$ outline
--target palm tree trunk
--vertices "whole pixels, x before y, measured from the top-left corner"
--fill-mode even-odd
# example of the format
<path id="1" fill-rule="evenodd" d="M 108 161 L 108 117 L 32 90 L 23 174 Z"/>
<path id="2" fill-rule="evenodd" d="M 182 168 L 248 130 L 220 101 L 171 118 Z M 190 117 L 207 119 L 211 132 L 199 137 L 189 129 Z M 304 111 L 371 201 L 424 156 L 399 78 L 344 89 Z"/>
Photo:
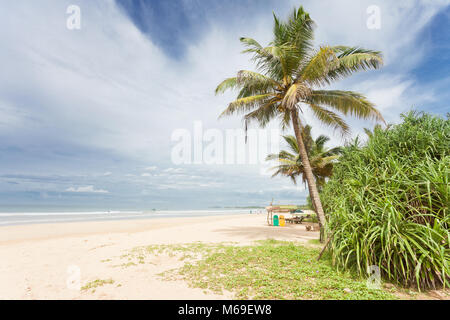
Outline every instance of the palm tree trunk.
<path id="1" fill-rule="evenodd" d="M 319 221 L 321 231 L 320 234 L 320 239 L 322 243 L 324 239 L 323 234 L 323 228 L 326 222 L 325 217 L 320 198 L 316 183 L 309 160 L 305 146 L 302 138 L 298 115 L 297 110 L 293 109 L 291 113 L 293 125 L 299 148 L 299 154 L 304 168 L 304 172 L 308 186 L 309 191 L 311 200 L 316 211 Z"/>

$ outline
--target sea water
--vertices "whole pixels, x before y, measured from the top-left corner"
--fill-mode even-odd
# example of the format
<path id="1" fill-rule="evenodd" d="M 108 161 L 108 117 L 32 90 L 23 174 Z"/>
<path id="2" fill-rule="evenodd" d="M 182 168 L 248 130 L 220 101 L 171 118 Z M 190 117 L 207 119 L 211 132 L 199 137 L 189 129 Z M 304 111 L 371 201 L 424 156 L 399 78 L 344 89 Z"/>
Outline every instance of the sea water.
<path id="1" fill-rule="evenodd" d="M 170 218 L 183 217 L 220 216 L 221 215 L 234 215 L 256 213 L 258 210 L 242 209 L 213 209 L 209 210 L 173 210 L 125 211 L 113 211 L 59 212 L 28 212 L 0 213 L 0 226 L 31 224 L 48 223 L 80 222 L 95 221 L 104 221 L 142 219 Z"/>

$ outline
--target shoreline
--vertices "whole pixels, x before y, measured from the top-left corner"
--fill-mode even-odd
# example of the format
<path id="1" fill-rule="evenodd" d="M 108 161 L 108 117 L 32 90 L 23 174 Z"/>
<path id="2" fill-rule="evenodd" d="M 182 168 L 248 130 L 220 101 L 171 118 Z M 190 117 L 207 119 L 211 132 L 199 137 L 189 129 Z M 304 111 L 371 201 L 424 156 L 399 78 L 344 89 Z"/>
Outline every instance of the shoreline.
<path id="1" fill-rule="evenodd" d="M 179 216 L 167 217 L 167 216 L 136 219 L 98 220 L 58 222 L 33 223 L 25 224 L 0 226 L 0 245 L 26 241 L 39 240 L 46 240 L 64 237 L 71 237 L 97 235 L 103 234 L 130 233 L 143 232 L 165 228 L 175 227 L 174 220 L 181 220 L 180 223 L 184 223 L 191 224 L 197 222 L 199 223 L 206 222 L 212 218 L 216 221 L 226 220 L 230 218 L 238 217 L 247 215 L 252 216 L 265 216 L 265 214 L 231 214 L 229 215 L 194 216 L 180 217 Z"/>
<path id="2" fill-rule="evenodd" d="M 148 220 L 166 218 L 202 217 L 237 215 L 249 214 L 251 210 L 236 209 L 232 210 L 176 210 L 154 211 L 107 211 L 85 212 L 33 212 L 27 213 L 23 212 L 19 213 L 0 213 L 0 228 L 4 227 L 15 226 L 41 224 L 78 223 L 85 222 L 102 222 L 115 221 L 138 220 Z M 6 216 L 9 220 L 5 219 Z"/>

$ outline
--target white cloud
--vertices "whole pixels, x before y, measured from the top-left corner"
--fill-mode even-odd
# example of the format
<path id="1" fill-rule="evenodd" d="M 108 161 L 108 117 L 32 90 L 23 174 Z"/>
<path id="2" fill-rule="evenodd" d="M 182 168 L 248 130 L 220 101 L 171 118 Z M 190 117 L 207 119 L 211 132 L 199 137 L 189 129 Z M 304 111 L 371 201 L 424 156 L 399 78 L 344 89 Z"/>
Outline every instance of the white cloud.
<path id="1" fill-rule="evenodd" d="M 109 193 L 109 191 L 101 189 L 95 189 L 94 186 L 86 186 L 82 187 L 76 187 L 78 188 L 72 187 L 66 189 L 66 192 L 83 193 Z"/>
<path id="2" fill-rule="evenodd" d="M 169 168 L 156 175 L 157 168 L 166 167 L 170 158 L 172 130 L 179 128 L 192 129 L 193 120 L 202 120 L 204 128 L 243 128 L 240 116 L 218 121 L 218 116 L 235 94 L 231 93 L 218 97 L 214 97 L 214 88 L 222 79 L 234 75 L 239 69 L 255 69 L 248 55 L 241 55 L 240 36 L 251 36 L 266 45 L 272 38 L 272 22 L 271 10 L 255 19 L 256 23 L 219 24 L 212 20 L 210 28 L 199 41 L 189 43 L 184 61 L 173 61 L 136 28 L 112 0 L 97 2 L 85 0 L 78 1 L 82 11 L 82 30 L 70 31 L 65 28 L 66 1 L 58 2 L 43 0 L 24 4 L 19 1 L 1 2 L 2 12 L 8 12 L 8 19 L 0 19 L 0 32 L 2 69 L 0 79 L 0 132 L 3 141 L 10 141 L 14 145 L 40 145 L 57 140 L 61 145 L 80 146 L 96 150 L 108 150 L 130 161 L 144 163 L 136 173 L 123 175 L 134 181 L 151 175 L 165 180 L 167 176 L 182 174 L 192 169 Z M 418 43 L 417 37 L 436 12 L 449 1 L 401 1 L 379 0 L 382 16 L 381 31 L 366 29 L 366 9 L 373 1 L 336 0 L 313 1 L 303 0 L 302 4 L 318 24 L 316 44 L 334 44 L 357 45 L 384 52 L 387 67 L 345 81 L 335 86 L 364 93 L 381 109 L 387 121 L 397 121 L 399 113 L 418 103 L 434 101 L 436 94 L 431 90 L 420 90 L 411 75 L 411 68 L 424 58 L 427 46 Z M 262 187 L 258 169 L 245 166 L 219 166 L 204 172 L 196 172 L 195 184 L 177 186 L 181 188 L 219 186 L 218 181 L 205 181 L 198 177 L 220 177 L 223 189 L 235 190 L 239 187 L 270 192 L 295 190 L 288 179 L 271 180 Z M 331 136 L 335 145 L 343 141 L 307 114 L 306 118 L 313 127 L 313 133 Z M 278 4 L 276 11 L 282 18 L 299 1 L 294 0 Z M 88 187 L 67 188 L 66 192 L 109 192 Z M 355 135 L 364 127 L 371 127 L 371 123 L 351 122 Z M 143 168 L 148 163 L 157 165 Z"/>
<path id="3" fill-rule="evenodd" d="M 325 0 L 321 1 L 303 1 L 302 4 L 317 23 L 316 36 L 316 44 L 360 46 L 369 49 L 382 51 L 386 65 L 381 70 L 364 72 L 333 85 L 332 88 L 359 92 L 365 94 L 378 108 L 388 123 L 398 123 L 400 113 L 415 107 L 423 107 L 428 103 L 436 100 L 436 93 L 432 90 L 424 90 L 423 86 L 418 84 L 414 78 L 412 71 L 428 53 L 427 38 L 418 38 L 424 28 L 431 20 L 433 16 L 449 4 L 449 0 L 440 0 L 434 1 L 426 0 L 400 1 L 380 0 L 375 3 L 371 0 L 363 0 L 356 2 L 352 0 Z M 343 139 L 338 133 L 334 133 L 314 118 L 310 113 L 306 112 L 305 116 L 306 122 L 313 126 L 313 135 L 324 134 L 330 136 L 332 145 L 339 145 L 349 138 Z M 381 8 L 381 30 L 371 30 L 367 28 L 366 23 L 368 16 L 366 10 L 369 6 L 376 4 Z M 361 133 L 364 127 L 370 128 L 375 124 L 370 121 L 358 121 L 348 118 L 352 131 L 352 138 Z M 297 1 L 291 1 L 292 5 L 298 6 Z"/>
<path id="4" fill-rule="evenodd" d="M 14 106 L 7 102 L 2 101 L 0 96 L 0 134 L 5 133 L 14 132 L 26 125 L 29 126 L 35 126 L 30 120 L 30 114 L 21 108 L 17 108 L 17 106 Z"/>
<path id="5" fill-rule="evenodd" d="M 163 171 L 163 172 L 173 174 L 182 173 L 185 171 L 181 168 L 168 168 Z"/>
<path id="6" fill-rule="evenodd" d="M 241 35 L 250 35 L 264 44 L 271 39 L 272 15 L 263 15 L 255 25 L 214 25 L 199 42 L 187 47 L 186 61 L 175 63 L 138 30 L 113 1 L 109 0 L 101 4 L 88 1 L 79 1 L 83 14 L 81 31 L 70 31 L 65 28 L 63 4 L 56 6 L 50 1 L 43 1 L 29 11 L 15 1 L 4 5 L 12 18 L 0 20 L 0 35 L 3 45 L 0 60 L 9 62 L 2 68 L 1 88 L 26 90 L 41 106 L 38 113 L 34 106 L 17 105 L 9 107 L 8 115 L 19 125 L 22 112 L 33 112 L 36 121 L 43 125 L 38 128 L 21 127 L 24 131 L 40 139 L 50 139 L 55 136 L 68 142 L 107 149 L 144 160 L 154 158 L 155 150 L 164 158 L 170 158 L 170 136 L 173 129 L 186 127 L 190 128 L 193 120 L 201 119 L 206 127 L 242 127 L 239 117 L 217 122 L 217 117 L 234 94 L 217 97 L 213 95 L 214 88 L 221 80 L 244 68 L 253 68 L 248 55 L 239 54 L 242 48 L 238 40 Z M 359 45 L 384 51 L 387 66 L 397 65 L 405 72 L 423 56 L 423 50 L 415 44 L 417 34 L 446 1 L 414 1 L 406 2 L 378 1 L 382 11 L 382 27 L 380 31 L 368 30 L 365 23 L 367 18 L 366 9 L 373 1 L 362 1 L 357 4 L 350 0 L 335 1 L 304 1 L 303 5 L 317 22 L 317 43 Z M 408 84 L 401 76 L 393 86 L 400 88 Z M 402 104 L 405 91 L 393 92 Z M 292 7 L 287 4 L 276 11 L 283 17 L 285 9 Z M 384 77 L 375 82 L 371 80 L 374 87 L 383 85 Z M 376 77 L 377 73 L 372 73 L 369 77 Z M 298 5 L 297 1 L 292 1 L 292 5 Z M 350 86 L 356 83 L 346 82 Z M 355 89 L 363 87 L 355 85 Z"/>

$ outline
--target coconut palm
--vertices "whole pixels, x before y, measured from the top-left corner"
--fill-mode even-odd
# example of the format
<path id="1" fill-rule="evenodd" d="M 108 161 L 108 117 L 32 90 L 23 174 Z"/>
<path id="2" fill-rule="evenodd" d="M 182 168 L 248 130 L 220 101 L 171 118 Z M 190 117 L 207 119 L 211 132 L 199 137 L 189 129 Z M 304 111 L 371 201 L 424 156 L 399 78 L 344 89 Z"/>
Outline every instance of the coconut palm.
<path id="1" fill-rule="evenodd" d="M 240 38 L 246 49 L 244 53 L 253 53 L 253 60 L 256 64 L 258 72 L 242 70 L 238 72 L 236 77 L 226 79 L 216 88 L 216 94 L 222 93 L 229 89 L 239 89 L 237 100 L 230 103 L 221 116 L 227 116 L 237 113 L 243 113 L 246 124 L 253 121 L 263 127 L 275 118 L 279 119 L 284 130 L 292 123 L 297 141 L 311 198 L 318 215 L 321 226 L 326 222 L 316 183 L 301 134 L 304 125 L 298 115 L 309 109 L 322 123 L 340 130 L 344 135 L 350 131 L 349 127 L 339 113 L 343 115 L 352 115 L 362 119 L 383 120 L 382 116 L 373 105 L 362 95 L 356 92 L 336 90 L 323 90 L 322 87 L 342 78 L 349 76 L 358 71 L 379 68 L 383 61 L 380 52 L 345 46 L 322 46 L 318 49 L 313 49 L 314 23 L 307 12 L 301 7 L 295 10 L 284 23 L 274 14 L 274 40 L 265 48 L 252 38 Z"/>
<path id="2" fill-rule="evenodd" d="M 320 191 L 325 182 L 325 180 L 331 176 L 333 168 L 333 164 L 339 156 L 342 148 L 338 147 L 327 149 L 324 145 L 331 139 L 323 134 L 314 140 L 311 135 L 311 128 L 308 124 L 304 128 L 301 134 L 307 152 L 314 178 L 315 178 L 317 186 Z M 306 177 L 303 164 L 300 155 L 298 143 L 296 137 L 291 135 L 282 136 L 288 145 L 290 150 L 288 151 L 283 150 L 277 154 L 271 154 L 267 156 L 267 161 L 271 161 L 275 160 L 279 162 L 278 166 L 271 168 L 275 170 L 273 177 L 280 175 L 287 176 L 296 184 L 298 176 L 301 176 L 303 182 L 306 186 Z"/>

